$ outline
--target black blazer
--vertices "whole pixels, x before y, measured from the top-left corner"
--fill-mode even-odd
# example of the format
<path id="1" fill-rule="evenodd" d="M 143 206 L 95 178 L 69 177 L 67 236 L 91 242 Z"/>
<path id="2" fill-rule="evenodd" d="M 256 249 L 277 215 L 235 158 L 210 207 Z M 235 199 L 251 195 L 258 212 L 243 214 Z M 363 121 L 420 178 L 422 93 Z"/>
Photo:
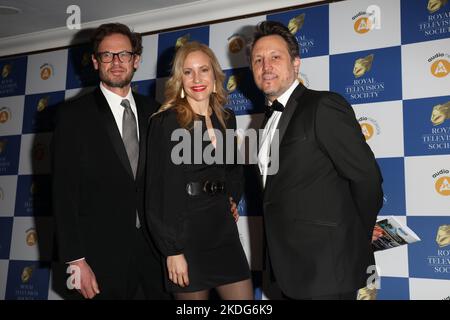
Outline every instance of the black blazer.
<path id="1" fill-rule="evenodd" d="M 132 171 L 121 136 L 110 108 L 101 90 L 98 87 L 95 91 L 70 102 L 65 103 L 58 108 L 57 120 L 52 142 L 53 160 L 53 206 L 56 222 L 60 261 L 66 262 L 85 257 L 96 275 L 110 278 L 110 281 L 123 281 L 126 276 L 133 240 L 136 234 L 136 210 L 142 223 L 144 221 L 143 208 L 143 192 L 146 146 L 146 135 L 149 115 L 156 110 L 156 104 L 146 97 L 133 93 L 137 108 L 137 117 L 139 124 L 140 154 L 136 179 L 134 179 Z"/>
<path id="2" fill-rule="evenodd" d="M 280 140 L 279 153 L 279 169 L 277 173 L 267 177 L 263 198 L 264 220 L 268 252 L 272 270 L 281 289 L 287 296 L 294 298 L 303 298 L 349 292 L 365 287 L 368 276 L 367 267 L 375 264 L 371 243 L 371 236 L 377 215 L 383 203 L 382 178 L 375 157 L 365 140 L 352 108 L 343 97 L 334 93 L 309 90 L 300 83 L 289 99 L 278 124 Z"/>

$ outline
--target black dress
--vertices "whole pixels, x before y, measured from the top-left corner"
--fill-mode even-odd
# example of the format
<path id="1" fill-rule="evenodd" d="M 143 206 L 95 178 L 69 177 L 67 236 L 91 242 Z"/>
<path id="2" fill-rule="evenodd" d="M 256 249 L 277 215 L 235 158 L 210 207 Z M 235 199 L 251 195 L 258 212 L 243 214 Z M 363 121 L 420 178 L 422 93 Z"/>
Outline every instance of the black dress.
<path id="1" fill-rule="evenodd" d="M 230 156 L 230 152 L 236 155 L 236 140 L 231 145 L 234 150 L 226 149 L 226 143 L 218 138 L 215 150 L 209 139 L 208 133 L 206 141 L 194 140 L 195 130 L 180 129 L 174 110 L 167 110 L 151 118 L 148 143 L 147 165 L 146 214 L 149 229 L 164 257 L 183 253 L 188 263 L 189 286 L 183 288 L 172 283 L 168 278 L 166 265 L 164 266 L 167 290 L 173 292 L 190 292 L 213 288 L 217 286 L 250 278 L 249 266 L 239 238 L 238 229 L 231 212 L 228 198 L 232 197 L 238 203 L 241 195 L 243 182 L 242 165 L 236 164 L 236 156 L 233 164 L 227 164 L 226 155 Z M 213 194 L 204 193 L 193 196 L 188 194 L 186 188 L 189 182 L 221 181 L 225 183 L 225 192 Z M 207 162 L 202 158 L 198 160 L 200 150 L 214 157 L 223 147 L 223 161 Z M 214 128 L 221 131 L 224 138 L 225 133 L 214 112 L 210 118 Z M 236 118 L 230 110 L 230 115 L 226 123 L 228 129 L 236 130 Z M 205 118 L 199 115 L 197 125 L 201 123 L 201 137 L 206 133 Z M 183 164 L 174 164 L 171 158 L 171 154 L 183 156 Z M 177 129 L 184 138 L 171 139 L 173 131 Z M 180 152 L 180 141 L 186 142 L 191 140 L 184 150 Z"/>

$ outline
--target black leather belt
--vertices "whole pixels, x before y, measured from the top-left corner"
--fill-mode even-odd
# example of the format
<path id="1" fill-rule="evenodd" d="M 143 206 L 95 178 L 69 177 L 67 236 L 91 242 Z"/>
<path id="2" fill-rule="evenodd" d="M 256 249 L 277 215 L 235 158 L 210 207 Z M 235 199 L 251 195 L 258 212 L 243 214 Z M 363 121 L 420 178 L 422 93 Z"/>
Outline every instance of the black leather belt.
<path id="1" fill-rule="evenodd" d="M 213 195 L 224 192 L 225 190 L 225 182 L 221 181 L 207 181 L 203 182 L 191 182 L 187 183 L 186 188 L 187 193 L 191 196 L 197 196 L 202 194 L 206 194 Z"/>

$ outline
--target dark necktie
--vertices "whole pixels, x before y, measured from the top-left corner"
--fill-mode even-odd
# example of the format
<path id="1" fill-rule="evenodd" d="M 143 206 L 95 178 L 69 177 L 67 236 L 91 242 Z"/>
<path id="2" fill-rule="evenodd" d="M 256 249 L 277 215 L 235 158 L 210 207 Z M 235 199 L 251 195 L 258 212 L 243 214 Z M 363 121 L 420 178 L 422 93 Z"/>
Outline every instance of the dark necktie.
<path id="1" fill-rule="evenodd" d="M 136 178 L 136 174 L 138 162 L 139 154 L 139 143 L 137 133 L 137 125 L 136 118 L 131 108 L 130 103 L 128 99 L 122 99 L 121 105 L 124 109 L 123 117 L 122 122 L 122 137 L 123 141 L 130 163 L 134 177 Z M 141 226 L 138 214 L 136 211 L 136 227 L 139 228 Z"/>
<path id="2" fill-rule="evenodd" d="M 271 105 L 266 107 L 266 110 L 265 115 L 267 119 L 269 119 L 275 110 L 276 111 L 283 112 L 284 108 L 284 107 L 278 100 L 274 100 L 272 104 Z"/>
<path id="3" fill-rule="evenodd" d="M 123 141 L 130 163 L 134 177 L 136 177 L 136 173 L 137 169 L 139 154 L 139 145 L 137 133 L 137 127 L 136 118 L 131 108 L 130 103 L 128 99 L 123 99 L 121 104 L 124 108 L 122 123 L 122 137 Z"/>

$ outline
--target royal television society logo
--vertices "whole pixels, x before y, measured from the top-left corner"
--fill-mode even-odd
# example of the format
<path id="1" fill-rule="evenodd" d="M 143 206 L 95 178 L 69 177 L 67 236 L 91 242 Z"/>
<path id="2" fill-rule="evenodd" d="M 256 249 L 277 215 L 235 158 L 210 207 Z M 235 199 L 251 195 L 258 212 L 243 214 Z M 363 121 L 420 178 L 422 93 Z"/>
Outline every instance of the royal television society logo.
<path id="1" fill-rule="evenodd" d="M 438 246 L 442 248 L 450 245 L 450 225 L 440 225 L 437 231 L 436 238 L 436 242 L 438 245 Z"/>
<path id="2" fill-rule="evenodd" d="M 191 36 L 190 33 L 188 33 L 182 36 L 178 37 L 175 43 L 175 51 L 179 49 L 179 48 L 183 46 L 189 41 Z"/>
<path id="3" fill-rule="evenodd" d="M 427 150 L 443 150 L 450 149 L 450 126 L 447 126 L 448 121 L 450 118 L 450 101 L 445 103 L 435 105 L 432 110 L 430 120 L 433 126 L 430 133 L 422 135 L 423 143 L 427 145 Z"/>
<path id="4" fill-rule="evenodd" d="M 435 183 L 435 190 L 439 195 L 446 196 L 450 196 L 450 171 L 446 169 L 442 169 L 431 176 L 434 179 Z"/>
<path id="5" fill-rule="evenodd" d="M 81 66 L 84 68 L 88 67 L 89 66 L 90 66 L 91 61 L 91 57 L 89 53 L 90 52 L 84 52 L 82 55 L 81 62 Z"/>
<path id="6" fill-rule="evenodd" d="M 291 33 L 295 35 L 303 26 L 305 21 L 305 13 L 302 13 L 290 19 L 290 20 L 287 27 Z"/>
<path id="7" fill-rule="evenodd" d="M 238 88 L 239 82 L 241 77 L 240 74 L 232 74 L 228 79 L 226 86 L 226 89 L 230 95 L 232 93 Z"/>
<path id="8" fill-rule="evenodd" d="M 430 14 L 432 14 L 436 12 L 442 8 L 447 4 L 448 0 L 429 0 L 427 6 L 427 8 Z"/>
<path id="9" fill-rule="evenodd" d="M 440 125 L 444 123 L 444 121 L 449 120 L 450 118 L 450 100 L 449 102 L 442 104 L 435 105 L 433 108 L 431 116 L 431 121 L 434 126 Z"/>
<path id="10" fill-rule="evenodd" d="M 0 142 L 0 155 L 5 152 L 7 144 L 7 140 L 5 139 L 1 139 Z"/>
<path id="11" fill-rule="evenodd" d="M 377 298 L 377 288 L 374 286 L 368 286 L 358 290 L 357 299 L 358 300 L 376 300 Z"/>
<path id="12" fill-rule="evenodd" d="M 443 78 L 447 76 L 449 74 L 450 70 L 450 55 L 448 54 L 443 53 L 439 52 L 441 53 L 437 53 L 428 59 L 428 61 L 430 64 L 430 72 L 434 77 L 439 78 Z"/>
<path id="13" fill-rule="evenodd" d="M 438 247 L 435 255 L 431 255 L 427 257 L 429 267 L 431 267 L 434 273 L 443 274 L 450 274 L 450 263 L 449 265 L 450 250 L 447 248 L 450 244 L 450 224 L 445 224 L 439 226 L 436 233 L 436 238 L 435 240 Z"/>
<path id="14" fill-rule="evenodd" d="M 54 71 L 53 66 L 47 63 L 46 63 L 41 66 L 40 67 L 40 76 L 42 80 L 47 80 L 53 75 Z"/>
<path id="15" fill-rule="evenodd" d="M 370 54 L 366 56 L 356 59 L 353 66 L 353 74 L 355 78 L 352 85 L 347 86 L 345 89 L 347 94 L 349 94 L 351 99 L 372 98 L 377 98 L 385 89 L 385 83 L 377 81 L 375 78 L 370 76 L 370 72 L 375 58 L 375 54 Z"/>
<path id="16" fill-rule="evenodd" d="M 355 78 L 359 78 L 369 72 L 372 66 L 373 61 L 374 57 L 374 54 L 371 54 L 365 57 L 359 58 L 355 61 L 353 71 Z"/>
<path id="17" fill-rule="evenodd" d="M 38 189 L 36 185 L 36 182 L 34 181 L 32 181 L 30 188 L 30 195 L 34 195 L 36 194 Z"/>
<path id="18" fill-rule="evenodd" d="M 450 32 L 449 22 L 450 14 L 448 10 L 447 0 L 429 0 L 427 6 L 428 13 L 427 20 L 419 22 L 418 27 L 419 27 L 419 31 L 423 32 L 425 36 L 437 36 L 448 33 Z"/>
<path id="19" fill-rule="evenodd" d="M 9 108 L 7 107 L 0 107 L 0 124 L 3 124 L 7 122 L 11 119 L 11 112 Z"/>
<path id="20" fill-rule="evenodd" d="M 309 38 L 304 34 L 298 34 L 304 26 L 306 19 L 306 13 L 302 13 L 290 19 L 287 25 L 287 27 L 289 30 L 296 38 L 299 46 L 300 54 L 308 54 L 310 50 L 312 50 L 316 45 L 316 40 L 313 38 Z"/>
<path id="21" fill-rule="evenodd" d="M 25 241 L 27 245 L 31 247 L 36 245 L 38 240 L 38 238 L 37 233 L 35 228 L 28 228 L 30 229 L 26 230 L 26 234 Z"/>
<path id="22" fill-rule="evenodd" d="M 21 280 L 23 284 L 25 284 L 29 282 L 31 280 L 33 273 L 34 270 L 32 266 L 26 266 L 22 271 L 21 276 Z"/>
<path id="23" fill-rule="evenodd" d="M 42 112 L 43 111 L 48 107 L 50 99 L 50 96 L 48 96 L 40 98 L 37 104 L 36 109 L 38 112 Z"/>
<path id="24" fill-rule="evenodd" d="M 381 131 L 378 122 L 374 119 L 369 117 L 363 116 L 358 119 L 358 121 L 361 127 L 361 130 L 364 136 L 366 141 L 369 141 L 374 135 L 377 136 L 379 135 Z"/>
<path id="25" fill-rule="evenodd" d="M 2 78 L 5 79 L 11 74 L 12 68 L 12 64 L 8 64 L 8 63 L 4 65 L 2 69 Z"/>

